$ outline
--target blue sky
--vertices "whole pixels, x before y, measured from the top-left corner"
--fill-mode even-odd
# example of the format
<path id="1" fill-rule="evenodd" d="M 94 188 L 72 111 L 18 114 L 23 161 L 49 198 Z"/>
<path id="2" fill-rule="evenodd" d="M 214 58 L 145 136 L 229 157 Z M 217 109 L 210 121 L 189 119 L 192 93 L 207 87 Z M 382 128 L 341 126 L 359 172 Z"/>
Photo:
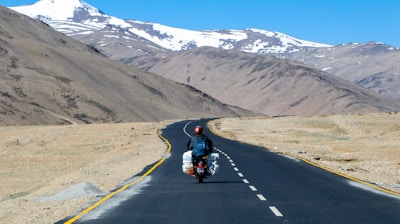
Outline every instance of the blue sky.
<path id="1" fill-rule="evenodd" d="M 353 42 L 364 43 L 371 41 L 383 42 L 400 48 L 400 0 L 274 0 L 140 0 L 83 0 L 87 3 L 98 8 L 107 14 L 124 19 L 133 19 L 145 22 L 154 22 L 173 27 L 194 30 L 227 29 L 234 29 L 255 28 L 280 32 L 300 39 L 329 44 L 337 44 Z M 37 0 L 0 0 L 0 5 L 7 6 L 12 6 L 32 4 Z"/>

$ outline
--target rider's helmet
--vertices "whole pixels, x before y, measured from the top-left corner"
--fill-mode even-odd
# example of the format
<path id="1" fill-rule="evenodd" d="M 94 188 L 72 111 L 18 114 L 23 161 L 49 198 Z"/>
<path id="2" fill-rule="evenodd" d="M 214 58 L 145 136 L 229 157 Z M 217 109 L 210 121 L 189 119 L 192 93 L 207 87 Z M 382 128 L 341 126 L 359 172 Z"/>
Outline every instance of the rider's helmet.
<path id="1" fill-rule="evenodd" d="M 201 126 L 196 126 L 194 130 L 194 135 L 202 135 L 203 133 L 203 127 Z"/>

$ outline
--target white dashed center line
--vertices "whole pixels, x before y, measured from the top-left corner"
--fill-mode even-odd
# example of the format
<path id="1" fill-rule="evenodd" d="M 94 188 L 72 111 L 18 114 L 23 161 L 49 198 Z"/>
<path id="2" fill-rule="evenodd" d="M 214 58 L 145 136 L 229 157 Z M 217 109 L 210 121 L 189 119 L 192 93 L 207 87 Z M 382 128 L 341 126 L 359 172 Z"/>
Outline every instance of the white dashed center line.
<path id="1" fill-rule="evenodd" d="M 275 206 L 271 206 L 269 207 L 271 211 L 276 215 L 274 216 L 283 217 L 283 215 Z"/>
<path id="2" fill-rule="evenodd" d="M 257 197 L 262 201 L 267 201 L 267 199 L 261 194 L 257 194 Z"/>
<path id="3" fill-rule="evenodd" d="M 253 186 L 250 185 L 249 188 L 253 191 L 257 191 L 257 189 Z"/>
<path id="4" fill-rule="evenodd" d="M 236 167 L 236 165 L 232 159 L 225 153 L 219 149 L 216 149 L 227 158 L 234 170 L 237 173 L 239 177 L 242 177 L 242 180 L 245 184 L 250 184 L 250 182 L 246 179 L 243 178 L 244 177 L 243 173 L 239 172 L 239 168 Z M 269 209 L 273 212 L 275 216 L 279 217 L 283 217 L 283 214 L 274 206 L 269 206 Z M 267 199 L 261 194 L 256 194 L 260 201 L 267 201 Z M 256 187 L 252 185 L 249 185 L 249 187 L 253 192 L 257 192 L 258 191 Z"/>

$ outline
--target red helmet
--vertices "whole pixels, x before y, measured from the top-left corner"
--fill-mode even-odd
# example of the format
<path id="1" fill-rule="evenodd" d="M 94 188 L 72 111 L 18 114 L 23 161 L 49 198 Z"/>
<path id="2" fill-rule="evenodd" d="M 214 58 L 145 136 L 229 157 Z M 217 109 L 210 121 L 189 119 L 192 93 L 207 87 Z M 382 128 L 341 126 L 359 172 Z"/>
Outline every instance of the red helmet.
<path id="1" fill-rule="evenodd" d="M 196 126 L 194 130 L 194 135 L 199 135 L 203 134 L 203 127 L 201 126 Z"/>

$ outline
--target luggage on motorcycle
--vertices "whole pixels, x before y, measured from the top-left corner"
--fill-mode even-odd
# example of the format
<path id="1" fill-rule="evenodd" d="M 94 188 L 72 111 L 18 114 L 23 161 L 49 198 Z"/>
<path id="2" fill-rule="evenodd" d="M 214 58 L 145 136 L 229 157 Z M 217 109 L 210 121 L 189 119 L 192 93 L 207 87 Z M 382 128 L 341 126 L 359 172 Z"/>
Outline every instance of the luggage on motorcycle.
<path id="1" fill-rule="evenodd" d="M 192 155 L 195 157 L 201 157 L 207 154 L 207 148 L 206 139 L 204 138 L 199 137 L 195 137 L 194 140 L 193 144 Z"/>
<path id="2" fill-rule="evenodd" d="M 208 158 L 208 162 L 209 174 L 212 175 L 216 174 L 219 170 L 218 159 L 219 161 L 219 153 L 210 153 Z"/>
<path id="3" fill-rule="evenodd" d="M 182 169 L 183 173 L 185 173 L 189 175 L 193 175 L 194 174 L 194 170 L 192 162 L 192 151 L 187 151 L 183 154 L 182 159 Z"/>
<path id="4" fill-rule="evenodd" d="M 192 151 L 187 151 L 183 153 L 182 157 L 182 161 L 185 162 L 191 162 L 192 156 Z"/>
<path id="5" fill-rule="evenodd" d="M 193 166 L 192 159 L 192 151 L 187 151 L 183 153 L 182 158 L 182 172 L 188 175 L 193 175 L 195 171 Z M 209 153 L 207 163 L 209 175 L 213 175 L 217 173 L 219 170 L 218 159 L 219 161 L 219 153 Z"/>
<path id="6" fill-rule="evenodd" d="M 184 172 L 189 175 L 194 175 L 195 171 L 192 165 L 188 166 L 190 165 L 186 166 L 186 167 L 182 169 L 186 170 Z"/>

